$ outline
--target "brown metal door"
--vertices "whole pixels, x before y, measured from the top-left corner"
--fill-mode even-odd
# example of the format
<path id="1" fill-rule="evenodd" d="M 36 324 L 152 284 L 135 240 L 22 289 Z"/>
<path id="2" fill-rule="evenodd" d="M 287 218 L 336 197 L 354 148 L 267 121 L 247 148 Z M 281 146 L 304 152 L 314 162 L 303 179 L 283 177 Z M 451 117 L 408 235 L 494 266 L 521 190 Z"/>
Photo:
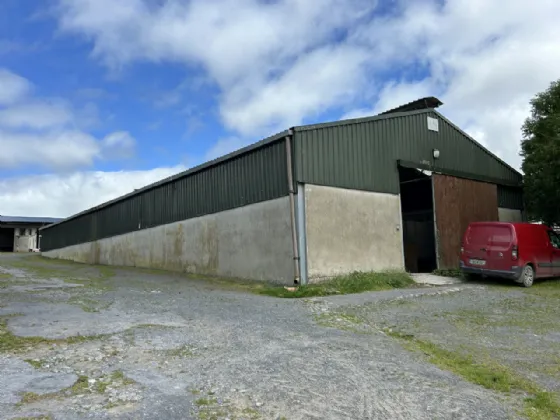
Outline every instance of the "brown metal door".
<path id="1" fill-rule="evenodd" d="M 432 180 L 436 228 L 438 263 L 439 269 L 449 269 L 458 268 L 459 264 L 460 245 L 464 233 L 469 223 L 477 221 L 498 221 L 498 209 L 497 186 L 493 184 L 469 180 L 445 175 L 433 174 Z"/>

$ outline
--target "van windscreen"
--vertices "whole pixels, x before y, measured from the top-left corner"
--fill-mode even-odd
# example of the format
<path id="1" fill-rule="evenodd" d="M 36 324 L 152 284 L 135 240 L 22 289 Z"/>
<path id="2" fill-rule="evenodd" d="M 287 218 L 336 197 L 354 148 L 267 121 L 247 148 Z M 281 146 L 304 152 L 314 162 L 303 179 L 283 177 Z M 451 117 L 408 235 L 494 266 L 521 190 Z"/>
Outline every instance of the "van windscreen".
<path id="1" fill-rule="evenodd" d="M 467 236 L 467 243 L 473 245 L 491 245 L 497 247 L 502 247 L 507 249 L 510 245 L 512 241 L 512 232 L 510 226 L 482 225 L 470 226 Z"/>

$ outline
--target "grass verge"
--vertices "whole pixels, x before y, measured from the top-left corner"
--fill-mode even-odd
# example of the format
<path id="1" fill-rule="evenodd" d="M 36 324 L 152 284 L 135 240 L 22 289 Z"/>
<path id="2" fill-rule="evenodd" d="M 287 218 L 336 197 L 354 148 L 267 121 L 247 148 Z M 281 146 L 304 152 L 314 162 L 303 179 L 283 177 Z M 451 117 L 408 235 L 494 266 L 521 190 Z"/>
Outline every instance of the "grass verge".
<path id="1" fill-rule="evenodd" d="M 432 272 L 432 274 L 439 276 L 455 278 L 462 278 L 464 277 L 462 272 L 458 269 L 437 269 Z"/>
<path id="2" fill-rule="evenodd" d="M 387 329 L 385 331 L 388 335 L 404 341 L 406 349 L 423 353 L 432 364 L 456 374 L 471 382 L 492 390 L 504 393 L 522 393 L 528 396 L 524 400 L 524 413 L 530 420 L 546 420 L 560 418 L 560 405 L 553 393 L 544 391 L 537 385 L 525 378 L 520 377 L 504 366 L 497 363 L 474 359 L 473 357 L 446 350 L 432 343 L 417 339 L 412 335 L 404 334 Z"/>
<path id="3" fill-rule="evenodd" d="M 267 286 L 255 288 L 255 293 L 270 296 L 282 298 L 300 298 L 361 293 L 369 291 L 378 291 L 395 289 L 409 287 L 415 284 L 411 277 L 407 273 L 395 271 L 396 272 L 354 272 L 348 275 L 340 276 L 315 284 L 311 284 L 299 287 L 294 291 L 289 291 L 282 287 L 275 287 Z"/>
<path id="4" fill-rule="evenodd" d="M 74 344 L 102 338 L 104 335 L 88 336 L 74 336 L 63 339 L 48 339 L 48 338 L 32 336 L 33 337 L 24 337 L 15 335 L 8 330 L 6 319 L 0 319 L 0 353 L 19 353 L 42 345 L 63 344 Z"/>
<path id="5" fill-rule="evenodd" d="M 57 399 L 79 395 L 90 394 L 101 394 L 105 393 L 108 387 L 123 387 L 137 383 L 126 376 L 122 371 L 118 370 L 105 377 L 90 381 L 88 377 L 84 375 L 80 375 L 74 384 L 68 388 L 66 388 L 54 393 L 38 394 L 31 392 L 26 392 L 21 395 L 21 399 L 18 404 L 19 406 L 36 403 L 44 400 Z"/>

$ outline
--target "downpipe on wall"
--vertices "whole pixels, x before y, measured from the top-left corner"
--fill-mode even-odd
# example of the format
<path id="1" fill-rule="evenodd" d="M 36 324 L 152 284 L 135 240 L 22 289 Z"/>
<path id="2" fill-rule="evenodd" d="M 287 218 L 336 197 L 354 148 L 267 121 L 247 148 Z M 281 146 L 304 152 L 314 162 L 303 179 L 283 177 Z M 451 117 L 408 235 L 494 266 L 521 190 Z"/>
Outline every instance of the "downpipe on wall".
<path id="1" fill-rule="evenodd" d="M 290 216 L 291 224 L 293 253 L 294 275 L 294 284 L 299 285 L 300 283 L 300 262 L 297 233 L 295 204 L 294 193 L 293 173 L 292 160 L 291 142 L 293 135 L 293 129 L 289 129 L 288 134 L 285 138 L 287 160 L 287 176 L 290 205 Z"/>

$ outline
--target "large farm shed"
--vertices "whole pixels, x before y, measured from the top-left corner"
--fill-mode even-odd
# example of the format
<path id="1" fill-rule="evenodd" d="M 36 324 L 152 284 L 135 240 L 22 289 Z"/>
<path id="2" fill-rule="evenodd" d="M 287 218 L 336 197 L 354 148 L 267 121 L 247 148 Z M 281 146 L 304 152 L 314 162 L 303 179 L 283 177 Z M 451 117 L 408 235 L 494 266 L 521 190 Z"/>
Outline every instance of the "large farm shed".
<path id="1" fill-rule="evenodd" d="M 347 272 L 398 269 L 418 272 L 457 267 L 461 236 L 468 222 L 483 220 L 519 221 L 523 218 L 522 175 L 494 155 L 436 111 L 442 102 L 432 97 L 415 101 L 373 117 L 295 127 L 230 154 L 143 188 L 42 229 L 42 248 L 44 256 L 100 264 L 147 267 L 203 274 L 275 281 L 280 283 L 309 282 Z"/>

